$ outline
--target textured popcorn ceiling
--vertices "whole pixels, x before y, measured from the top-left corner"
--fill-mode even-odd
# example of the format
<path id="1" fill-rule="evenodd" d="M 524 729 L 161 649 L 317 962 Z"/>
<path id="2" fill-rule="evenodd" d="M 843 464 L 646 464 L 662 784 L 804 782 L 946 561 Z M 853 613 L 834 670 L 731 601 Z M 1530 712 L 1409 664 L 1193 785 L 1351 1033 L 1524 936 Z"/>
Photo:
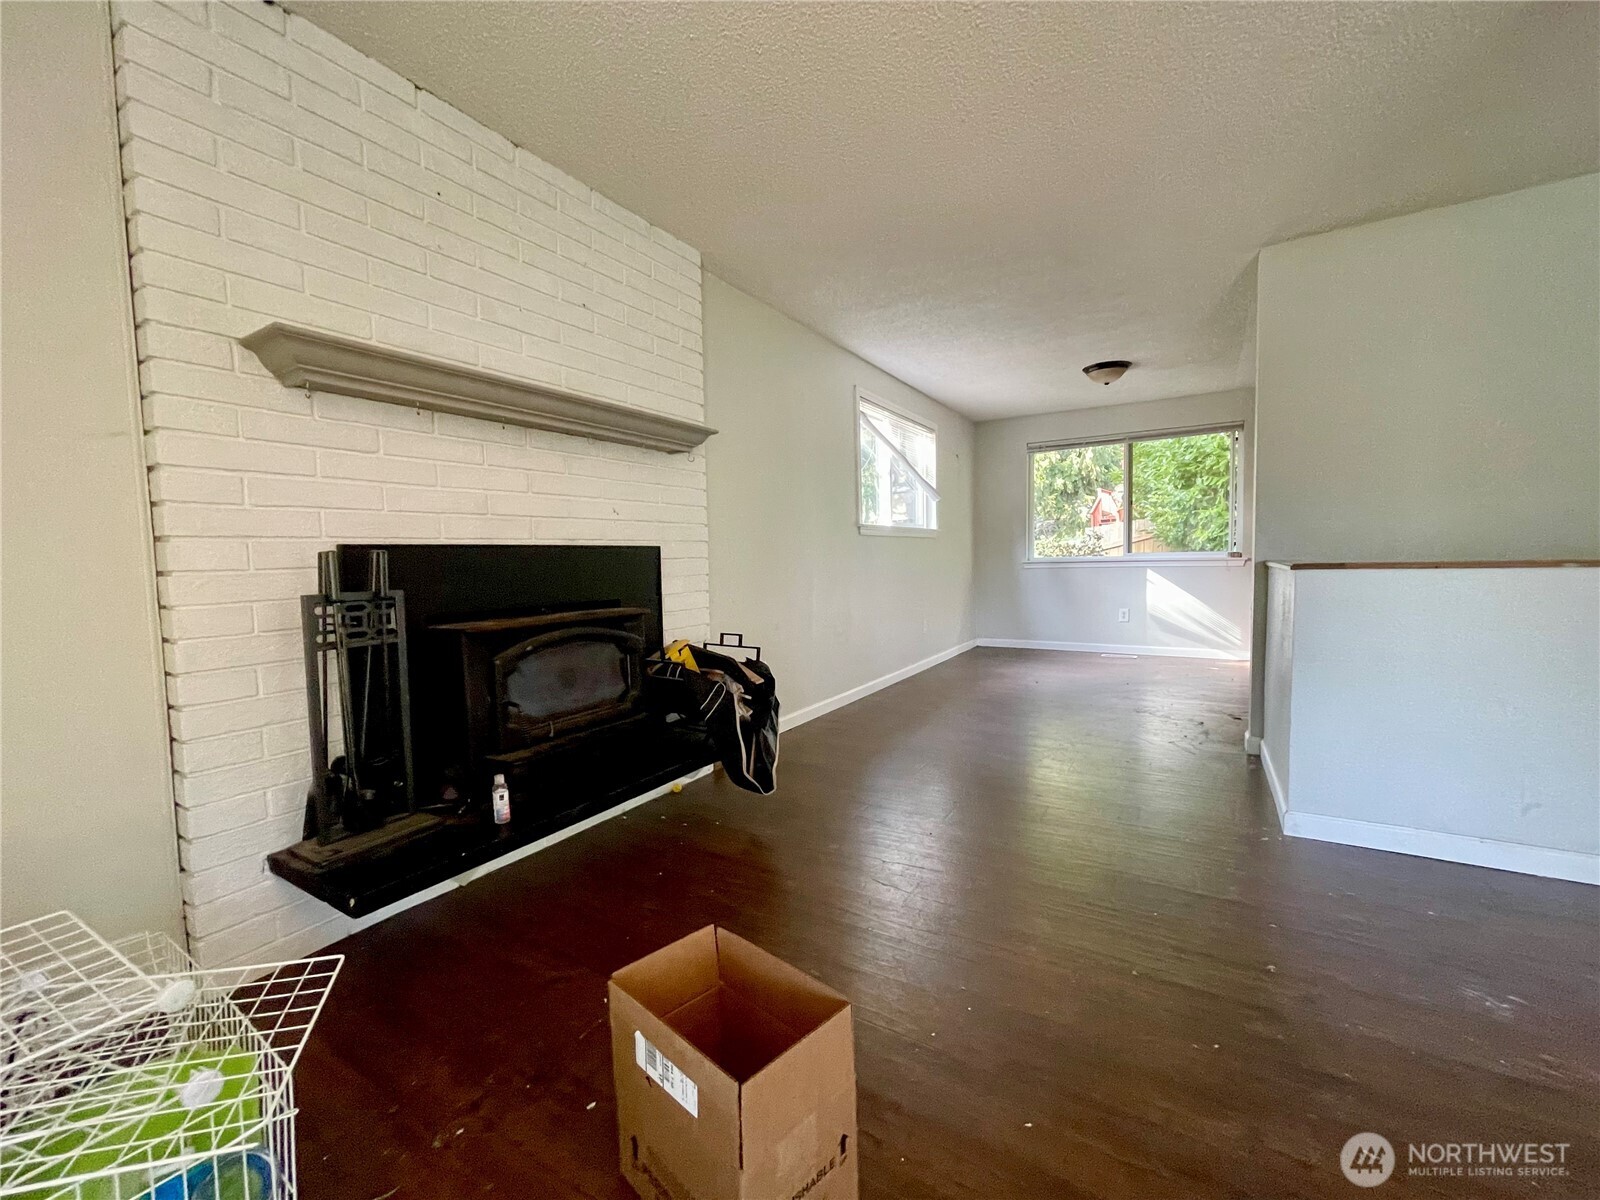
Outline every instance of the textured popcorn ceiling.
<path id="1" fill-rule="evenodd" d="M 1263 244 L 1593 171 L 1600 155 L 1600 6 L 1585 4 L 705 4 L 387 3 L 293 0 L 291 8 L 703 251 L 705 267 L 933 396 L 979 418 L 1220 390 L 1253 381 L 1254 255 Z M 1132 358 L 1136 368 L 1110 389 L 1087 383 L 1079 368 L 1104 358 Z"/>

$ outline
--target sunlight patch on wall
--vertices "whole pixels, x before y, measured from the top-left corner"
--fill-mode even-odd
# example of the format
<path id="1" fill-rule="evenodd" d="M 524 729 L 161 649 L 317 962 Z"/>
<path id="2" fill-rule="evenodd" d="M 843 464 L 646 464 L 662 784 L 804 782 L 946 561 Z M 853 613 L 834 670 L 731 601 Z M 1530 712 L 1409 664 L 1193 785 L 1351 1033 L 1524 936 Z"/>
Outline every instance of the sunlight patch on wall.
<path id="1" fill-rule="evenodd" d="M 1145 593 L 1150 636 L 1155 644 L 1219 650 L 1244 657 L 1243 642 L 1240 628 L 1190 593 L 1156 571 L 1147 569 Z"/>

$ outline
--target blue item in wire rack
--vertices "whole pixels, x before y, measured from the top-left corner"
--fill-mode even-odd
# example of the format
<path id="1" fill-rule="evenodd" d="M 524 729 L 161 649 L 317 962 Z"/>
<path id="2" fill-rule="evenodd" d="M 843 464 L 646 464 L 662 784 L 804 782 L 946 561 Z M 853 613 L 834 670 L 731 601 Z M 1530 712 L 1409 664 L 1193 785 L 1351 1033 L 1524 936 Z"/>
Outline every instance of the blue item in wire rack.
<path id="1" fill-rule="evenodd" d="M 277 1193 L 272 1159 L 263 1152 L 250 1151 L 222 1155 L 189 1168 L 185 1173 L 168 1178 L 144 1195 L 140 1200 L 275 1200 Z"/>

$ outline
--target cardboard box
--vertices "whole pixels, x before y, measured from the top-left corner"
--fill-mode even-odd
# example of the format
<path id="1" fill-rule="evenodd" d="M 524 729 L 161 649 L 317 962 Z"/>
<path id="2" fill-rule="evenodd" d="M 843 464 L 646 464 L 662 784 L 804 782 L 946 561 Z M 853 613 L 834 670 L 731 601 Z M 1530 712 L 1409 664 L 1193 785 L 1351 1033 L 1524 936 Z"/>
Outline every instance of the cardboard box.
<path id="1" fill-rule="evenodd" d="M 616 971 L 608 986 L 622 1173 L 644 1200 L 855 1200 L 858 1194 L 853 1023 L 846 998 L 739 937 L 712 925 Z"/>

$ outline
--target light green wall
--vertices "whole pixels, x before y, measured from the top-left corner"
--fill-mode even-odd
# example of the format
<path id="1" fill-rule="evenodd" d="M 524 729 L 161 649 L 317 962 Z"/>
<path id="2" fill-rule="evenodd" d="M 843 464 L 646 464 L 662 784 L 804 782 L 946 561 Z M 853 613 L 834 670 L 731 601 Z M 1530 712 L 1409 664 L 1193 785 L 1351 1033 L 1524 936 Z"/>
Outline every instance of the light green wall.
<path id="1" fill-rule="evenodd" d="M 720 431 L 707 445 L 712 632 L 738 629 L 763 642 L 787 714 L 796 713 L 972 639 L 973 429 L 971 422 L 712 275 L 706 275 L 704 300 L 707 422 Z M 854 389 L 859 386 L 937 427 L 940 532 L 934 537 L 874 536 L 858 533 Z"/>
<path id="2" fill-rule="evenodd" d="M 1600 176 L 1589 176 L 1293 241 L 1261 251 L 1258 281 L 1255 558 L 1309 561 L 1600 558 Z"/>
<path id="3" fill-rule="evenodd" d="M 1600 176 L 1590 176 L 1268 247 L 1259 263 L 1257 425 L 1258 556 L 1343 560 L 1595 557 L 1600 546 Z"/>
<path id="4" fill-rule="evenodd" d="M 6 201 L 0 247 L 4 321 L 0 371 L 3 522 L 0 544 L 4 735 L 0 775 L 0 919 L 9 924 L 65 906 L 110 936 L 149 928 L 181 937 L 176 845 L 139 414 L 106 5 L 12 2 L 0 5 L 3 95 L 0 147 Z"/>

